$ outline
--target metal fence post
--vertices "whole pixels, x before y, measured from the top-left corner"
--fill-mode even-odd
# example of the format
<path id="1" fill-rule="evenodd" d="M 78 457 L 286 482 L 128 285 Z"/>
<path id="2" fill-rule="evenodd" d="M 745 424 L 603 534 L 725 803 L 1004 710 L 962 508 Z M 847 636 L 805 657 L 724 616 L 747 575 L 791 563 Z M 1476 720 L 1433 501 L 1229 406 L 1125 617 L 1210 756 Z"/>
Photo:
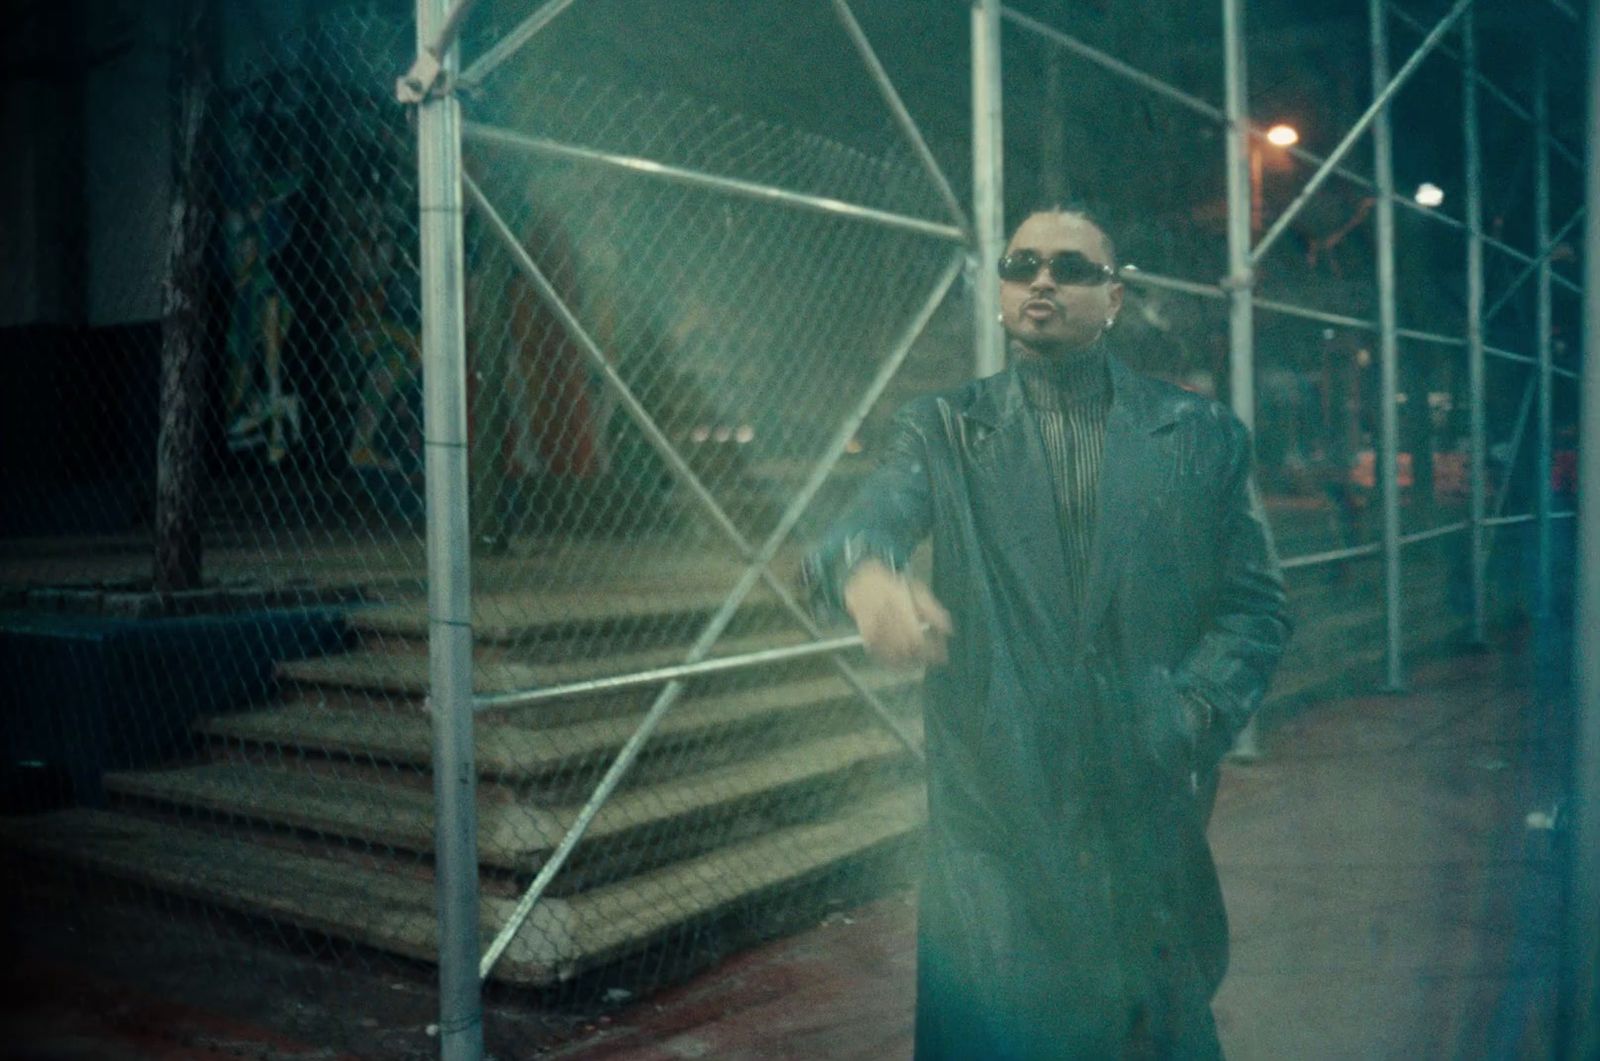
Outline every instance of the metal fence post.
<path id="1" fill-rule="evenodd" d="M 1387 636 L 1385 690 L 1396 692 L 1404 689 L 1401 593 L 1401 565 L 1397 380 L 1398 348 L 1395 276 L 1392 140 L 1389 106 L 1385 105 L 1378 110 L 1373 123 L 1375 181 L 1378 193 L 1375 209 L 1377 234 L 1377 276 L 1379 300 L 1381 409 L 1378 472 L 1381 485 L 1386 631 Z M 1386 0 L 1369 0 L 1372 90 L 1375 98 L 1381 98 L 1390 82 Z"/>
<path id="2" fill-rule="evenodd" d="M 1250 215 L 1252 194 L 1249 155 L 1251 150 L 1248 111 L 1248 89 L 1243 0 L 1223 0 L 1225 106 L 1227 118 L 1226 161 L 1228 287 L 1230 304 L 1229 331 L 1229 397 L 1231 408 L 1247 428 L 1253 428 L 1255 408 L 1254 309 L 1254 272 L 1250 257 L 1252 233 Z M 1252 720 L 1239 735 L 1232 753 L 1236 759 L 1253 759 L 1259 755 L 1256 721 Z"/>
<path id="3" fill-rule="evenodd" d="M 971 0 L 973 194 L 973 216 L 976 265 L 972 275 L 974 316 L 975 374 L 979 378 L 995 374 L 1005 367 L 1005 338 L 999 323 L 998 285 L 992 273 L 1003 247 L 1003 148 L 1000 25 L 1000 0 Z"/>
<path id="4" fill-rule="evenodd" d="M 1538 363 L 1536 477 L 1536 568 L 1534 613 L 1539 631 L 1546 632 L 1553 615 L 1553 524 L 1552 469 L 1553 459 L 1552 278 L 1549 256 L 1550 226 L 1550 157 L 1548 127 L 1548 98 L 1546 69 L 1542 57 L 1538 64 L 1534 103 L 1535 121 L 1535 253 L 1539 262 L 1537 274 L 1537 355 Z"/>
<path id="5" fill-rule="evenodd" d="M 1600 348 L 1600 150 L 1600 16 L 1591 9 L 1587 21 L 1586 164 L 1583 177 L 1585 199 L 1583 303 L 1583 366 L 1580 381 L 1581 453 L 1577 494 L 1578 522 L 1575 530 L 1578 554 L 1574 649 L 1575 698 L 1573 818 L 1571 879 L 1567 907 L 1565 978 L 1576 1000 L 1594 1000 L 1600 990 L 1596 956 L 1600 953 L 1600 647 L 1593 633 L 1600 629 L 1600 371 L 1592 353 Z M 1580 1009 L 1567 1034 L 1564 1056 L 1576 1058 L 1600 1056 L 1600 1013 L 1592 1003 Z"/>
<path id="6" fill-rule="evenodd" d="M 1482 163 L 1479 131 L 1477 51 L 1474 11 L 1468 10 L 1462 21 L 1463 125 L 1465 164 L 1467 247 L 1467 297 L 1466 314 L 1468 357 L 1470 424 L 1469 474 L 1471 535 L 1470 550 L 1473 643 L 1482 644 L 1486 642 L 1486 537 L 1485 533 L 1487 433 L 1486 400 L 1486 373 L 1483 327 L 1484 280 L 1482 226 Z"/>
<path id="7" fill-rule="evenodd" d="M 449 1061 L 478 1059 L 483 1053 L 481 998 L 477 972 L 480 942 L 476 813 L 476 768 L 473 738 L 472 652 L 466 379 L 464 328 L 464 280 L 459 105 L 446 80 L 443 91 L 429 92 L 418 105 L 418 165 L 426 496 L 430 705 L 433 723 L 433 775 L 435 799 L 435 879 L 438 932 L 441 1056 Z M 447 14 L 448 0 L 417 0 L 418 53 L 431 45 Z M 443 55 L 442 73 L 447 80 L 456 70 L 459 50 L 453 46 Z"/>

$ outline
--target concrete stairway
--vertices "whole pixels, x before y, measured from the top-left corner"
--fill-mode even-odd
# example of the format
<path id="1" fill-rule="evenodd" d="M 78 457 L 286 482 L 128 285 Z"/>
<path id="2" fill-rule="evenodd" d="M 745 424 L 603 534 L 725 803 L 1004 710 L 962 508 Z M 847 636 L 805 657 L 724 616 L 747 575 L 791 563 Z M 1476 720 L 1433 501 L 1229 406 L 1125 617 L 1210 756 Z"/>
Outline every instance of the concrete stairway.
<path id="1" fill-rule="evenodd" d="M 159 769 L 113 773 L 104 779 L 113 804 L 0 823 L 5 845 L 242 914 L 428 961 L 436 952 L 432 862 L 434 831 L 424 603 L 407 599 L 350 612 L 357 650 L 279 666 L 280 697 L 272 704 L 198 720 L 194 755 Z M 671 711 L 494 972 L 503 980 L 546 987 L 634 953 L 712 918 L 784 893 L 823 902 L 828 874 L 901 856 L 914 844 L 924 822 L 923 790 L 904 750 L 824 659 L 699 679 Z M 492 939 L 639 721 L 655 689 L 581 696 L 479 714 L 476 745 L 484 943 Z M 680 662 L 687 642 L 716 606 L 721 588 L 684 583 L 651 593 L 510 591 L 475 601 L 479 692 L 524 689 Z M 1363 563 L 1338 582 L 1319 570 L 1290 577 L 1298 633 L 1274 695 L 1303 695 L 1331 682 L 1374 679 L 1384 650 L 1376 563 Z M 1464 622 L 1444 605 L 1442 564 L 1411 568 L 1408 651 L 1457 639 Z M 802 640 L 769 594 L 747 601 L 718 655 Z M 856 660 L 869 686 L 919 735 L 914 675 L 886 673 Z"/>
<path id="2" fill-rule="evenodd" d="M 278 700 L 255 709 L 203 717 L 195 725 L 195 755 L 165 767 L 107 774 L 108 809 L 73 809 L 0 826 L 8 844 L 237 912 L 423 959 L 434 955 L 432 735 L 427 709 L 426 602 L 402 600 L 349 613 L 357 648 L 344 654 L 280 664 Z M 506 980 L 546 986 L 647 946 L 666 934 L 845 868 L 902 853 L 922 829 L 923 796 L 907 754 L 827 661 L 816 659 L 694 680 L 657 729 L 618 792 L 608 801 L 495 973 Z M 635 689 L 482 712 L 477 721 L 478 819 L 485 941 L 492 938 L 633 731 L 657 690 Z M 697 588 L 687 578 L 679 588 L 655 592 L 486 593 L 474 601 L 478 691 L 528 689 L 681 662 L 687 642 L 720 602 L 722 583 Z M 756 591 L 714 653 L 724 655 L 803 641 L 769 593 Z M 875 670 L 856 657 L 866 682 L 916 734 L 915 676 Z"/>

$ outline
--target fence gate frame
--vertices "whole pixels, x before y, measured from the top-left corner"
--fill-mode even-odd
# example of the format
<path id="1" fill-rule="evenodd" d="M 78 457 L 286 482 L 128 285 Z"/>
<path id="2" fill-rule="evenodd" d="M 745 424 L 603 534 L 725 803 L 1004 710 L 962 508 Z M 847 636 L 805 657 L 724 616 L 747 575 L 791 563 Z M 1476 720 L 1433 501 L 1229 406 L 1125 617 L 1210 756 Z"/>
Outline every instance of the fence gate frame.
<path id="1" fill-rule="evenodd" d="M 1378 469 L 1382 520 L 1380 541 L 1283 559 L 1287 570 L 1380 555 L 1384 571 L 1385 691 L 1404 691 L 1402 557 L 1405 547 L 1460 532 L 1470 535 L 1472 637 L 1486 640 L 1486 568 L 1499 526 L 1536 524 L 1535 618 L 1542 625 L 1552 618 L 1554 522 L 1579 517 L 1578 631 L 1600 629 L 1600 374 L 1553 362 L 1551 294 L 1557 284 L 1582 297 L 1585 349 L 1600 341 L 1600 296 L 1592 277 L 1600 251 L 1600 13 L 1587 17 L 1587 159 L 1549 133 L 1548 88 L 1541 73 L 1529 104 L 1491 82 L 1479 71 L 1473 0 L 1458 0 L 1435 22 L 1417 19 L 1389 0 L 1368 0 L 1372 77 L 1370 104 L 1326 157 L 1291 145 L 1289 155 L 1316 168 L 1285 211 L 1252 243 L 1249 156 L 1266 131 L 1249 117 L 1244 0 L 1221 0 L 1224 103 L 1200 99 L 1059 29 L 993 0 L 962 0 L 971 14 L 973 203 L 969 218 L 845 0 L 828 0 L 900 131 L 940 196 L 950 219 L 934 221 L 462 121 L 456 90 L 475 88 L 577 0 L 547 0 L 460 72 L 456 39 L 473 0 L 416 0 L 418 59 L 396 88 L 399 99 L 418 109 L 431 697 L 434 732 L 442 1057 L 482 1057 L 481 985 L 691 676 L 824 653 L 876 718 L 920 761 L 920 747 L 837 652 L 860 646 L 859 636 L 827 638 L 771 564 L 963 270 L 973 294 L 974 371 L 981 377 L 1004 367 L 1004 342 L 986 269 L 1000 254 L 1003 220 L 1002 27 L 1009 26 L 1223 127 L 1226 169 L 1227 275 L 1213 283 L 1129 269 L 1126 282 L 1229 304 L 1229 405 L 1252 428 L 1255 408 L 1254 318 L 1257 310 L 1376 333 L 1379 343 L 1381 410 Z M 719 193 L 940 238 L 953 246 L 947 265 L 772 530 L 759 544 L 742 533 L 610 363 L 481 189 L 460 167 L 463 138 Z M 746 565 L 679 665 L 556 687 L 488 696 L 473 695 L 464 330 L 463 193 L 671 473 Z M 662 689 L 492 943 L 479 955 L 473 715 L 479 710 L 525 705 L 577 692 L 648 685 Z M 1400 526 L 1397 372 L 1400 339 L 1465 349 L 1470 377 L 1469 519 L 1405 534 Z M 1259 297 L 1255 269 L 1307 203 L 1334 176 L 1376 195 L 1378 320 L 1367 320 Z M 1395 193 L 1390 102 L 1430 54 L 1456 58 L 1462 70 L 1466 214 L 1460 220 Z M 1600 652 L 1577 639 L 1576 819 L 1567 983 L 1587 998 L 1596 983 L 1593 960 L 1600 904 L 1600 701 Z M 1463 336 L 1401 327 L 1395 311 L 1395 206 L 1466 233 L 1467 312 Z M 1484 233 L 1479 93 L 1490 96 L 1534 134 L 1536 247 L 1524 252 Z M 1534 422 L 1539 481 L 1534 512 L 1506 515 L 1507 482 L 1491 502 L 1487 490 L 1486 358 L 1531 367 L 1511 438 L 1512 464 Z M 709 653 L 757 582 L 763 583 L 814 640 L 807 645 L 708 660 Z M 1554 386 L 1557 377 L 1581 383 L 1580 513 L 1554 510 L 1551 478 Z M 1537 282 L 1537 331 L 1533 354 L 1486 344 L 1485 327 L 1530 278 Z M 1553 157 L 1584 173 L 1585 203 L 1552 232 L 1549 197 Z M 1552 269 L 1551 252 L 1583 221 L 1587 282 L 1577 283 Z M 1484 249 L 1521 262 L 1522 272 L 1485 307 Z M 1349 170 L 1341 162 L 1369 131 L 1375 140 L 1374 180 Z M 1388 29 L 1396 20 L 1423 38 L 1392 73 Z M 1567 1034 L 1572 1048 L 1600 1045 L 1595 1014 L 1581 1012 Z M 1544 2 L 1580 28 L 1586 22 L 1567 0 Z M 1253 726 L 1236 751 L 1255 755 Z M 1459 52 L 1445 42 L 1452 29 L 1461 33 Z"/>

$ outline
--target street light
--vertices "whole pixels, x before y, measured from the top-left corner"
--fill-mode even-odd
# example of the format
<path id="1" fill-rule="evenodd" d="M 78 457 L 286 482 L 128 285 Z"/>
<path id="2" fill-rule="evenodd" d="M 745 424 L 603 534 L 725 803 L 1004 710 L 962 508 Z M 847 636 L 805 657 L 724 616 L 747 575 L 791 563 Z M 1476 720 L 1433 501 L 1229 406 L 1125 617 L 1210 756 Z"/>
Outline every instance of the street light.
<path id="1" fill-rule="evenodd" d="M 1287 124 L 1279 123 L 1267 130 L 1265 137 L 1268 142 L 1278 147 L 1288 147 L 1298 143 L 1299 137 L 1297 130 Z"/>
<path id="2" fill-rule="evenodd" d="M 1415 201 L 1422 206 L 1432 208 L 1441 205 L 1444 199 L 1444 192 L 1440 187 L 1430 182 L 1425 182 L 1419 185 L 1414 195 Z"/>
<path id="3" fill-rule="evenodd" d="M 1257 234 L 1262 230 L 1263 210 L 1263 154 L 1256 139 L 1252 136 L 1250 144 L 1251 232 Z M 1285 123 L 1278 123 L 1270 127 L 1264 134 L 1264 139 L 1270 144 L 1279 148 L 1286 148 L 1299 142 L 1299 134 L 1295 128 Z"/>

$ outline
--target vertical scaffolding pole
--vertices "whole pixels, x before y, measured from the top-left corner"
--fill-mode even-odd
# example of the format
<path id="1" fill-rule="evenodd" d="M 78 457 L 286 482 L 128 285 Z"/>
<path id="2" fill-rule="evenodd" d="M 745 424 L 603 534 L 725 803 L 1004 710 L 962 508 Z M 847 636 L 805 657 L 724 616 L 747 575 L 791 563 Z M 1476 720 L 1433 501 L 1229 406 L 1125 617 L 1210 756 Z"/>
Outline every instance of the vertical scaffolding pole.
<path id="1" fill-rule="evenodd" d="M 1393 197 L 1392 133 L 1389 107 L 1386 103 L 1378 112 L 1373 124 L 1377 243 L 1377 275 L 1379 302 L 1381 399 L 1379 473 L 1381 488 L 1386 630 L 1387 635 L 1385 689 L 1394 693 L 1404 689 L 1401 593 L 1401 566 L 1397 384 L 1398 343 L 1396 310 L 1395 241 Z M 1390 80 L 1386 0 L 1369 0 L 1372 90 L 1375 99 L 1381 96 Z"/>
<path id="2" fill-rule="evenodd" d="M 1534 619 L 1544 645 L 1553 613 L 1553 534 L 1552 457 L 1553 435 L 1552 276 L 1549 260 L 1550 226 L 1550 151 L 1548 127 L 1548 98 L 1546 69 L 1542 55 L 1538 62 L 1535 98 L 1535 224 L 1536 254 L 1539 262 L 1537 276 L 1537 407 L 1536 492 L 1537 535 Z"/>
<path id="3" fill-rule="evenodd" d="M 1064 73 L 1060 48 L 1049 47 L 1044 71 L 1043 106 L 1043 118 L 1039 148 L 1041 178 L 1039 184 L 1040 198 L 1046 204 L 1062 204 L 1069 198 L 1065 175 L 1066 166 Z"/>
<path id="4" fill-rule="evenodd" d="M 998 281 L 993 273 L 1003 248 L 1003 156 L 1000 0 L 971 0 L 973 192 L 973 217 L 976 260 L 972 270 L 975 353 L 974 372 L 980 378 L 1000 372 L 1005 367 L 1005 340 L 999 321 Z"/>
<path id="5" fill-rule="evenodd" d="M 1600 369 L 1594 353 L 1600 349 L 1600 13 L 1591 9 L 1587 16 L 1586 165 L 1583 178 L 1585 199 L 1582 369 L 1580 377 L 1580 448 L 1577 537 L 1578 559 L 1574 647 L 1575 707 L 1572 861 L 1567 913 L 1565 980 L 1576 1004 L 1574 1017 L 1567 1030 L 1564 1057 L 1589 1058 L 1600 1056 L 1600 942 L 1600 636 L 1600 508 Z"/>
<path id="6" fill-rule="evenodd" d="M 1227 281 L 1230 303 L 1229 336 L 1229 398 L 1231 408 L 1247 428 L 1253 428 L 1255 407 L 1254 385 L 1253 278 L 1251 259 L 1253 177 L 1251 173 L 1251 148 L 1248 121 L 1248 89 L 1243 0 L 1222 0 L 1224 47 L 1225 109 L 1227 121 L 1226 147 L 1227 241 L 1229 275 Z M 1236 758 L 1252 759 L 1260 755 L 1254 718 L 1239 735 L 1233 753 Z"/>
<path id="7" fill-rule="evenodd" d="M 480 938 L 476 836 L 476 772 L 473 738 L 472 643 L 468 511 L 466 378 L 464 335 L 463 251 L 459 104 L 447 85 L 458 64 L 458 50 L 453 45 L 442 59 L 446 89 L 428 93 L 418 105 L 419 214 L 425 454 L 430 686 L 433 752 L 441 1055 L 447 1061 L 477 1061 L 484 1052 L 478 966 Z M 446 18 L 449 0 L 417 0 L 418 54 L 430 47 Z"/>
<path id="8" fill-rule="evenodd" d="M 1249 427 L 1253 427 L 1255 406 L 1254 393 L 1253 275 L 1250 260 L 1252 179 L 1250 169 L 1246 62 L 1243 0 L 1223 0 L 1225 83 L 1225 105 L 1228 124 L 1226 143 L 1227 239 L 1230 301 L 1229 398 L 1232 411 Z"/>
<path id="9" fill-rule="evenodd" d="M 1470 424 L 1469 480 L 1470 496 L 1470 557 L 1473 643 L 1482 645 L 1486 641 L 1486 499 L 1487 420 L 1486 413 L 1486 367 L 1483 334 L 1484 285 L 1482 223 L 1482 164 L 1479 125 L 1475 10 L 1467 10 L 1462 21 L 1463 126 L 1465 166 L 1467 245 L 1467 301 L 1466 310 Z"/>

